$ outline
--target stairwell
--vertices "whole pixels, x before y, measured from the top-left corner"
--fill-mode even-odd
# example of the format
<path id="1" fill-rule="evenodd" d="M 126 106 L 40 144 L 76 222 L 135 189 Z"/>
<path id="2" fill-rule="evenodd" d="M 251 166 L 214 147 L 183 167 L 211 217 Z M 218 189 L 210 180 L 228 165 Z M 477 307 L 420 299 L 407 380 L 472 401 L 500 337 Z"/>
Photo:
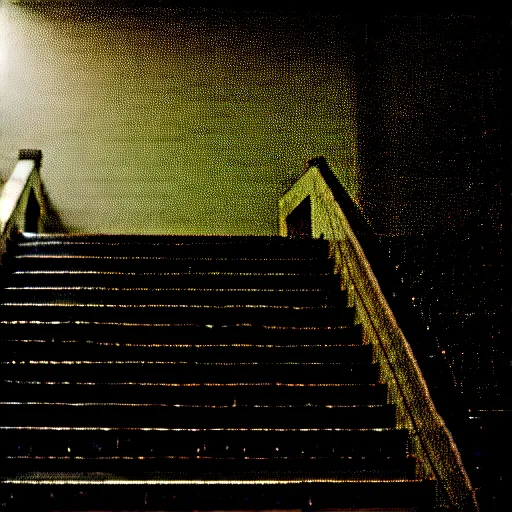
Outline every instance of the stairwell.
<path id="1" fill-rule="evenodd" d="M 64 234 L 40 177 L 41 151 L 20 150 L 19 161 L 0 194 L 0 509 L 5 510 L 236 510 L 441 511 L 478 512 L 479 506 L 454 439 L 436 408 L 423 373 L 402 328 L 414 339 L 419 332 L 407 316 L 374 238 L 357 209 L 322 157 L 309 160 L 300 178 L 279 201 L 280 236 L 152 236 Z"/>
<path id="2" fill-rule="evenodd" d="M 435 502 L 435 481 L 415 478 L 415 459 L 408 456 L 408 431 L 396 428 L 394 404 L 387 403 L 387 385 L 380 383 L 371 345 L 365 344 L 331 266 L 325 241 L 288 239 L 281 237 L 233 237 L 20 235 L 4 259 L 4 278 L 0 313 L 2 346 L 1 411 L 1 502 L 22 507 L 37 501 L 39 510 L 72 508 L 189 509 L 281 508 L 292 509 L 399 507 L 409 510 L 433 510 Z"/>

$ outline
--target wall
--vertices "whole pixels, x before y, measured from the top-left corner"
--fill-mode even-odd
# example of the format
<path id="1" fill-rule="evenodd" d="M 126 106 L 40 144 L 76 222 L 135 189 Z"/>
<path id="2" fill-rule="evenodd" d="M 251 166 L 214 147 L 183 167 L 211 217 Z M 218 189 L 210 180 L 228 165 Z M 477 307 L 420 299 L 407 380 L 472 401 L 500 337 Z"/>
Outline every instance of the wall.
<path id="1" fill-rule="evenodd" d="M 355 185 L 356 143 L 354 96 L 351 88 L 349 58 L 339 17 L 288 13 L 168 9 L 101 7 L 82 2 L 71 4 L 33 3 L 29 5 L 0 0 L 0 171 L 4 178 L 13 168 L 19 147 L 43 149 L 42 176 L 50 196 L 65 223 L 73 231 L 127 233 L 277 234 L 277 199 L 300 173 L 306 160 L 317 153 L 325 155 L 336 172 L 345 169 Z"/>

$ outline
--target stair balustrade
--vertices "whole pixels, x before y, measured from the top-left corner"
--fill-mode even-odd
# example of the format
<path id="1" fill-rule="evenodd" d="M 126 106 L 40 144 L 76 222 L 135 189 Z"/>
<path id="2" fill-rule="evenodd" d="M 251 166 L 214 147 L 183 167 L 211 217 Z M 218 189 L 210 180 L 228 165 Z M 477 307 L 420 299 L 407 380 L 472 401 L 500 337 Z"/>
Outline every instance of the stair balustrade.
<path id="1" fill-rule="evenodd" d="M 411 451 L 417 462 L 417 477 L 435 479 L 438 483 L 438 499 L 441 505 L 471 512 L 479 509 L 473 488 L 452 435 L 437 410 L 415 356 L 381 288 L 362 246 L 363 239 L 367 250 L 378 253 L 377 242 L 360 211 L 336 178 L 323 157 L 317 157 L 309 161 L 299 179 L 279 201 L 279 223 L 281 236 L 307 237 L 327 239 L 330 245 L 330 256 L 340 280 L 340 288 L 348 292 L 348 305 L 355 307 L 355 322 L 362 325 L 364 339 L 374 347 L 374 356 L 381 370 L 380 381 L 388 385 L 389 402 L 397 405 L 397 426 L 410 432 Z M 310 214 L 310 219 L 301 219 L 300 211 Z M 304 231 L 303 226 L 308 226 L 308 231 Z"/>

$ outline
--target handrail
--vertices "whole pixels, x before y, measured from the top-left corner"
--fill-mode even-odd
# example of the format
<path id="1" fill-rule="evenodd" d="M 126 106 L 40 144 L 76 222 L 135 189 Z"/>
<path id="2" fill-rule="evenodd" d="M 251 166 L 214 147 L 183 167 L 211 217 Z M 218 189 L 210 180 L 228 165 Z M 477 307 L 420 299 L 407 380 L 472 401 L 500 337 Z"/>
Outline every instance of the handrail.
<path id="1" fill-rule="evenodd" d="M 380 255 L 376 242 L 367 223 L 360 221 L 362 215 L 336 179 L 324 159 L 320 157 L 309 161 L 304 172 L 293 186 L 279 201 L 280 234 L 288 237 L 291 233 L 289 223 L 293 219 L 292 212 L 307 199 L 310 203 L 311 218 L 307 224 L 313 238 L 329 239 L 331 256 L 334 262 L 335 271 L 340 274 L 341 287 L 347 290 L 349 305 L 355 308 L 356 322 L 362 324 L 365 342 L 373 343 L 375 357 L 380 363 L 380 381 L 388 384 L 389 400 L 397 405 L 397 425 L 410 431 L 410 454 L 417 459 L 417 477 L 438 480 L 438 503 L 466 512 L 479 510 L 474 491 L 451 433 L 436 408 L 419 365 L 383 290 L 374 273 L 373 264 L 382 266 L 382 259 L 368 258 L 372 253 Z"/>
<path id="2" fill-rule="evenodd" d="M 1 190 L 0 197 L 0 260 L 7 251 L 10 242 L 20 231 L 43 232 L 56 227 L 59 223 L 46 195 L 40 174 L 42 155 L 41 150 L 19 150 L 19 159 L 13 171 Z"/>

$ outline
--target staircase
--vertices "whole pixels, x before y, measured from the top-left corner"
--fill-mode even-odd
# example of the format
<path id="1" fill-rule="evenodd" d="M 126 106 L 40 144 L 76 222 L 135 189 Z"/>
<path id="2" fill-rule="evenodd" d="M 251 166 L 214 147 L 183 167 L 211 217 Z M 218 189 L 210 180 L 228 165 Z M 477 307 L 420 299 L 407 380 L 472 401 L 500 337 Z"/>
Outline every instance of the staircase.
<path id="1" fill-rule="evenodd" d="M 374 510 L 433 510 L 436 481 L 415 479 L 415 460 L 407 454 L 408 432 L 395 428 L 395 405 L 387 403 L 387 386 L 380 383 L 371 345 L 365 345 L 327 255 L 327 242 L 273 237 L 25 235 L 20 236 L 4 258 L 3 290 L 0 311 L 2 345 L 0 397 L 1 505 L 22 509 L 37 501 L 37 510 L 110 508 L 147 510 L 220 509 L 317 509 L 335 507 L 350 510 L 378 507 Z"/>

